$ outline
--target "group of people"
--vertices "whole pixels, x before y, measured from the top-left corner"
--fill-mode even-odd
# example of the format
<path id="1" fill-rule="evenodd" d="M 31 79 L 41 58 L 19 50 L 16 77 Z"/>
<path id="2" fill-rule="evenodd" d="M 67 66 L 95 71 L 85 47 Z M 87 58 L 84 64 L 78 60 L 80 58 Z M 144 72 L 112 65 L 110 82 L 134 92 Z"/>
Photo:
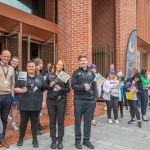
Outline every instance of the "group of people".
<path id="1" fill-rule="evenodd" d="M 134 68 L 133 71 L 133 75 L 131 78 L 125 79 L 124 75 L 119 72 L 118 74 L 115 72 L 114 65 L 111 65 L 110 69 L 106 73 L 107 78 L 103 84 L 103 97 L 106 103 L 107 109 L 108 122 L 111 124 L 112 123 L 113 123 L 112 119 L 111 112 L 113 109 L 114 119 L 115 123 L 118 124 L 119 123 L 118 118 L 118 111 L 120 106 L 120 110 L 121 118 L 125 117 L 124 116 L 123 111 L 123 105 L 125 105 L 127 110 L 129 105 L 130 110 L 131 120 L 128 121 L 128 124 L 131 124 L 136 123 L 136 118 L 137 120 L 137 125 L 140 129 L 142 126 L 141 120 L 145 121 L 145 122 L 149 121 L 146 115 L 148 103 L 149 103 L 149 96 L 148 92 L 150 89 L 150 79 L 148 79 L 148 72 L 145 68 L 141 70 L 143 71 L 139 72 Z"/>
<path id="2" fill-rule="evenodd" d="M 0 144 L 8 149 L 9 146 L 5 140 L 8 117 L 10 113 L 12 117 L 12 127 L 16 132 L 19 128 L 19 138 L 16 146 L 22 146 L 29 118 L 31 123 L 32 137 L 32 143 L 35 148 L 39 147 L 37 136 L 40 123 L 39 116 L 43 108 L 47 107 L 49 119 L 51 143 L 50 146 L 53 149 L 63 149 L 64 124 L 66 108 L 67 96 L 72 86 L 74 93 L 74 109 L 75 125 L 74 129 L 75 135 L 75 147 L 78 149 L 82 149 L 82 144 L 90 149 L 94 149 L 94 145 L 90 142 L 91 132 L 91 127 L 94 116 L 94 113 L 98 97 L 102 96 L 106 103 L 107 109 L 108 122 L 113 124 L 111 113 L 113 109 L 115 123 L 118 124 L 118 111 L 120 106 L 121 117 L 124 118 L 123 109 L 123 105 L 125 101 L 126 108 L 130 107 L 131 120 L 127 123 L 131 124 L 136 122 L 135 115 L 138 123 L 138 127 L 142 127 L 140 113 L 140 108 L 143 121 L 148 121 L 146 113 L 148 102 L 148 90 L 150 87 L 147 77 L 147 70 L 142 70 L 141 73 L 135 72 L 132 78 L 125 80 L 124 76 L 116 73 L 113 65 L 111 65 L 109 70 L 106 73 L 106 78 L 103 83 L 99 84 L 95 81 L 96 76 L 97 76 L 95 63 L 88 66 L 87 56 L 81 54 L 78 59 L 79 68 L 73 72 L 71 80 L 64 81 L 59 78 L 59 74 L 66 71 L 65 62 L 59 59 L 55 65 L 48 64 L 48 70 L 42 74 L 43 63 L 40 57 L 27 62 L 25 75 L 22 79 L 20 76 L 21 71 L 18 68 L 19 61 L 17 57 L 11 57 L 11 53 L 7 50 L 3 50 L 1 54 L 0 69 L 0 117 L 1 115 L 0 124 Z M 16 122 L 18 107 L 20 114 L 20 125 L 18 129 Z M 82 138 L 81 125 L 82 117 L 84 117 L 83 136 Z M 58 126 L 58 132 L 57 129 L 57 124 Z"/>
<path id="3" fill-rule="evenodd" d="M 19 137 L 17 144 L 17 146 L 22 146 L 29 118 L 31 123 L 32 137 L 32 143 L 34 148 L 40 147 L 37 139 L 39 120 L 39 115 L 42 109 L 43 108 L 47 107 L 50 124 L 50 133 L 51 141 L 50 147 L 53 149 L 63 149 L 64 125 L 64 121 L 65 117 L 67 96 L 70 91 L 71 86 L 74 91 L 74 102 L 75 124 L 75 147 L 78 149 L 82 149 L 82 144 L 90 148 L 90 149 L 94 149 L 94 145 L 90 142 L 91 130 L 91 121 L 92 121 L 97 98 L 97 87 L 95 82 L 93 82 L 95 75 L 93 71 L 89 69 L 88 64 L 87 57 L 83 55 L 79 56 L 78 61 L 79 67 L 73 74 L 71 80 L 64 81 L 58 78 L 61 71 L 65 72 L 65 65 L 64 61 L 60 60 L 55 64 L 48 66 L 48 71 L 43 74 L 41 72 L 43 65 L 43 61 L 39 58 L 35 59 L 27 62 L 26 69 L 26 78 L 24 72 L 22 76 L 20 76 L 22 71 L 18 70 L 18 66 L 19 62 L 17 57 L 11 57 L 11 53 L 7 50 L 3 50 L 1 54 L 0 69 L 0 108 L 0 144 L 8 149 L 9 145 L 5 142 L 5 139 L 8 117 L 10 113 L 12 117 L 12 128 L 17 131 L 18 129 L 16 122 L 17 110 L 18 106 L 20 114 Z M 84 128 L 83 143 L 81 144 L 82 137 L 81 128 L 81 124 L 82 116 L 84 116 Z M 58 124 L 58 131 L 56 130 Z"/>

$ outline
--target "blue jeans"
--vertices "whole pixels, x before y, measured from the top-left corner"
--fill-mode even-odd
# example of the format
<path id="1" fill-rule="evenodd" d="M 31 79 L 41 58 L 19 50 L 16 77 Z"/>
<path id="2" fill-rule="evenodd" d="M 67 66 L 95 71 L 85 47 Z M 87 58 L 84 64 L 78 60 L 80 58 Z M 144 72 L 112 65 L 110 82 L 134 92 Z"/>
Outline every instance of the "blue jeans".
<path id="1" fill-rule="evenodd" d="M 142 115 L 146 115 L 147 107 L 149 98 L 148 94 L 148 90 L 144 89 L 142 93 L 141 106 L 141 113 Z"/>
<path id="2" fill-rule="evenodd" d="M 75 123 L 75 139 L 76 143 L 82 142 L 81 141 L 81 136 L 82 138 L 81 129 L 81 121 L 83 116 L 84 118 L 84 124 L 83 135 L 84 133 L 83 137 L 83 141 L 85 142 L 90 140 L 91 132 L 91 122 L 93 118 L 94 112 L 93 110 L 95 109 L 95 105 L 96 101 L 95 100 L 91 101 L 82 100 L 76 99 L 74 102 L 74 107 Z"/>
<path id="3" fill-rule="evenodd" d="M 7 125 L 7 121 L 9 113 L 11 108 L 11 103 L 12 105 L 13 98 L 11 94 L 7 94 L 3 95 L 0 95 L 0 99 L 1 111 L 1 118 L 3 126 L 3 130 L 2 137 L 4 139 L 6 131 Z"/>

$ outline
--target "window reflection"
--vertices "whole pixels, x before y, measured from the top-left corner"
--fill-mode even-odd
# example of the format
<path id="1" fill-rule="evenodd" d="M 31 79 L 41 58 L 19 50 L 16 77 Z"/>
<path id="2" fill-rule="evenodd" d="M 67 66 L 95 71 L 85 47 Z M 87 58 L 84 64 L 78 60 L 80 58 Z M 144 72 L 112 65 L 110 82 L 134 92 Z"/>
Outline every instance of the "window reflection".
<path id="1" fill-rule="evenodd" d="M 31 14 L 33 14 L 40 17 L 45 18 L 45 0 L 0 0 L 0 2 L 1 2 L 16 8 Z"/>

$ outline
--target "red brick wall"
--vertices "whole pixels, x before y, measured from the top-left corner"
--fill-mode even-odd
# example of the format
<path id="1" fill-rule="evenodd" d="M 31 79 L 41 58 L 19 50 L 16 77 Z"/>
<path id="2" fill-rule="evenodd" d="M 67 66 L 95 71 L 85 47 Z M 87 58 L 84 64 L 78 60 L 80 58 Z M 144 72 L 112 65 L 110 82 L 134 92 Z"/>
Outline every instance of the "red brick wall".
<path id="1" fill-rule="evenodd" d="M 137 0 L 137 22 L 138 36 L 148 43 L 149 43 L 150 46 L 150 1 L 148 0 Z M 150 69 L 150 49 L 146 48 L 143 46 L 139 46 L 138 49 L 141 50 L 145 51 L 147 54 L 147 64 L 149 71 Z"/>
<path id="2" fill-rule="evenodd" d="M 116 0 L 116 19 L 116 66 L 118 71 L 120 70 L 124 71 L 125 66 L 126 52 L 127 45 L 129 36 L 131 32 L 132 31 L 136 29 L 136 0 Z"/>
<path id="3" fill-rule="evenodd" d="M 149 70 L 150 73 L 150 51 L 147 56 L 147 67 L 148 65 L 147 69 Z"/>
<path id="4" fill-rule="evenodd" d="M 14 37 L 8 37 L 7 40 L 8 46 L 7 44 L 7 49 L 10 50 L 12 56 L 18 56 L 18 43 L 17 36 L 12 36 Z"/>
<path id="5" fill-rule="evenodd" d="M 92 0 L 92 48 L 94 53 L 95 51 L 98 53 L 100 53 L 102 51 L 110 52 L 110 51 L 114 52 L 115 50 L 115 2 L 112 0 Z M 100 69 L 97 71 L 102 71 L 100 72 L 104 74 L 104 73 L 109 67 L 109 60 L 106 60 L 108 61 L 104 64 L 102 65 L 105 65 L 105 71 L 101 68 L 98 68 L 100 67 L 102 67 L 96 60 L 97 64 L 95 65 L 100 66 L 97 68 Z M 102 64 L 102 60 L 98 62 L 101 62 Z M 111 61 L 110 63 L 112 63 Z"/>
<path id="6" fill-rule="evenodd" d="M 90 64 L 92 60 L 92 25 L 91 10 L 92 6 L 91 4 L 91 0 L 60 0 L 62 1 L 58 1 L 58 24 L 59 28 L 58 39 L 58 49 L 57 53 L 58 55 L 58 59 L 61 59 L 65 60 L 67 68 L 67 72 L 71 75 L 74 70 L 78 67 L 78 63 L 77 59 L 80 54 L 86 54 L 88 58 Z M 73 115 L 73 95 L 72 91 L 69 95 L 67 106 L 67 114 Z"/>
<path id="7" fill-rule="evenodd" d="M 46 19 L 52 22 L 55 22 L 55 0 L 45 0 L 45 19 Z"/>
<path id="8" fill-rule="evenodd" d="M 138 34 L 141 38 L 150 43 L 150 1 L 148 0 L 137 0 L 137 24 Z"/>

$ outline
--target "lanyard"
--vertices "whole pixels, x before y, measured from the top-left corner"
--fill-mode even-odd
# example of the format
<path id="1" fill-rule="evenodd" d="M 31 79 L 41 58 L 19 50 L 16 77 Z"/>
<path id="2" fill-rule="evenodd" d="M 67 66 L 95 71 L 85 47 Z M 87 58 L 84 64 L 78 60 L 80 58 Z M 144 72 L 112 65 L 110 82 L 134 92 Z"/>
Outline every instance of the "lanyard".
<path id="1" fill-rule="evenodd" d="M 9 67 L 7 65 L 7 72 L 5 72 L 4 68 L 0 62 L 0 66 L 2 67 L 3 73 L 5 77 L 5 80 L 7 76 L 9 71 Z"/>
<path id="2" fill-rule="evenodd" d="M 31 87 L 34 87 L 35 85 L 35 78 L 30 78 L 29 76 L 29 83 Z"/>

